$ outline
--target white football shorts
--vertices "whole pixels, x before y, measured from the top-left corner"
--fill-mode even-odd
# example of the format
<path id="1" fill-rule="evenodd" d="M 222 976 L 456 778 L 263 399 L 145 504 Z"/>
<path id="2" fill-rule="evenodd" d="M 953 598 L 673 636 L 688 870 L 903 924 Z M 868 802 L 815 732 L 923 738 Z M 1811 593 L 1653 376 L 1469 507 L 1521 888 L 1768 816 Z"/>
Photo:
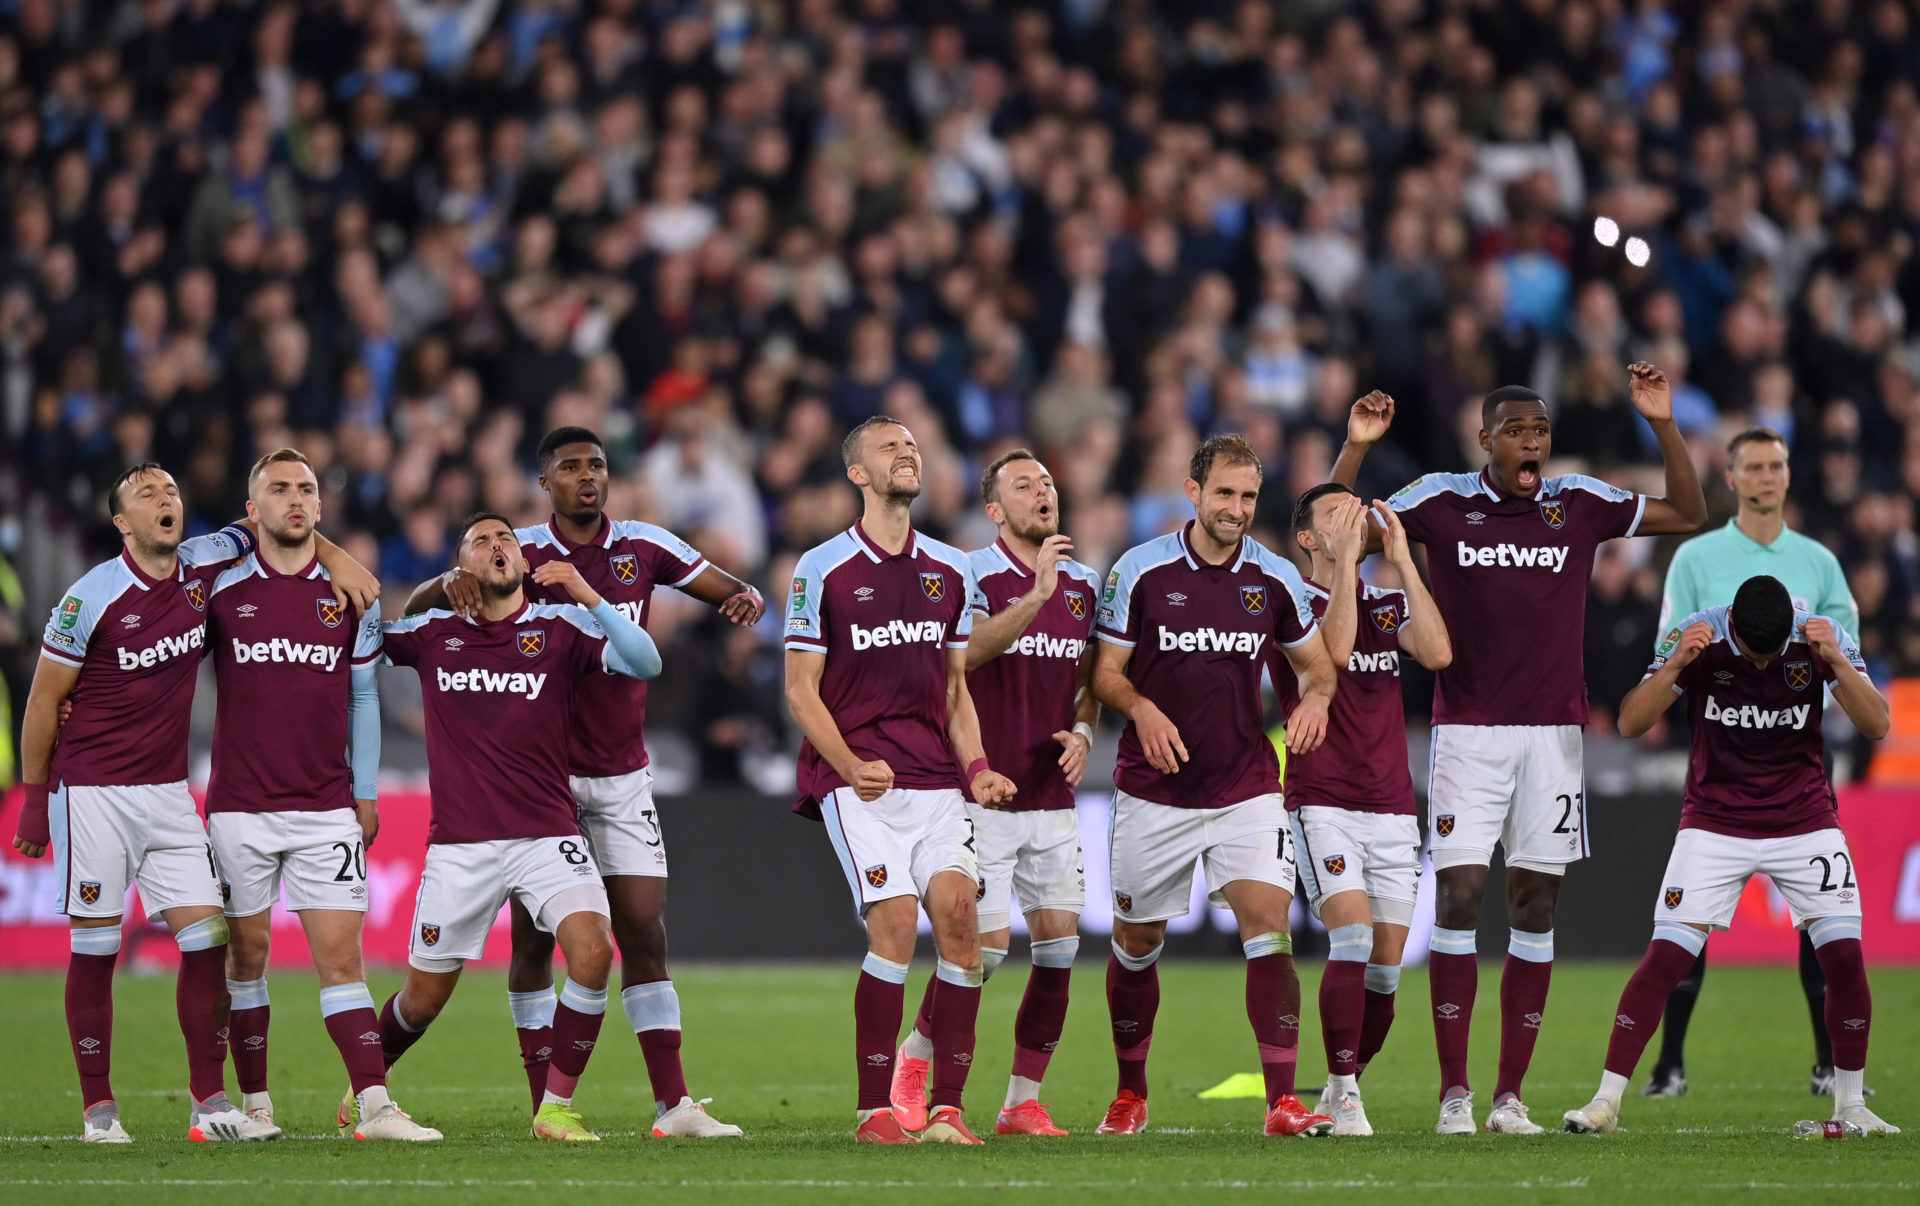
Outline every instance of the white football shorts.
<path id="1" fill-rule="evenodd" d="M 241 918 L 270 910 L 278 901 L 284 883 L 287 907 L 294 912 L 319 909 L 365 912 L 368 900 L 363 835 L 353 808 L 327 810 L 250 813 L 220 811 L 208 817 L 207 832 L 217 856 L 226 915 Z"/>
<path id="2" fill-rule="evenodd" d="M 1214 907 L 1227 907 L 1224 886 L 1239 879 L 1273 884 L 1291 895 L 1295 889 L 1296 867 L 1288 817 L 1280 793 L 1263 794 L 1220 809 L 1189 809 L 1156 804 L 1116 790 L 1110 838 L 1110 856 L 1114 917 L 1137 924 L 1165 920 L 1188 913 L 1196 860 L 1204 860 L 1208 900 Z"/>
<path id="3" fill-rule="evenodd" d="M 158 922 L 164 910 L 178 907 L 222 905 L 214 852 L 185 781 L 173 783 L 126 786 L 58 786 L 49 799 L 51 849 L 64 885 L 60 913 L 82 918 L 112 918 L 125 913 L 127 887 L 137 884 L 148 922 Z"/>
<path id="4" fill-rule="evenodd" d="M 1420 839 L 1417 816 L 1351 810 L 1330 806 L 1305 806 L 1290 814 L 1302 893 L 1317 918 L 1326 899 L 1345 891 L 1365 891 L 1374 922 L 1411 926 L 1420 875 Z"/>
<path id="5" fill-rule="evenodd" d="M 1085 878 L 1077 815 L 1072 808 L 1022 811 L 1000 811 L 969 803 L 965 806 L 976 835 L 980 889 L 978 932 L 986 933 L 1009 927 L 1011 918 L 1011 897 L 1016 895 L 1025 914 L 1040 909 L 1058 909 L 1078 915 L 1085 904 Z"/>
<path id="6" fill-rule="evenodd" d="M 597 913 L 610 916 L 600 872 L 584 839 L 578 833 L 537 838 L 501 839 L 471 843 L 429 844 L 417 897 L 409 961 L 424 971 L 445 971 L 444 963 L 480 958 L 495 918 L 509 897 L 518 899 L 542 930 L 553 932 L 561 919 L 542 915 L 547 902 L 567 890 L 588 887 L 597 894 Z"/>
<path id="7" fill-rule="evenodd" d="M 979 884 L 975 835 L 959 789 L 890 789 L 872 801 L 861 801 L 853 788 L 836 789 L 820 801 L 823 820 L 862 917 L 873 904 L 896 897 L 923 899 L 933 877 L 944 870 L 956 871 Z"/>
<path id="8" fill-rule="evenodd" d="M 1429 793 L 1431 857 L 1436 868 L 1489 864 L 1496 841 L 1504 849 L 1506 865 L 1557 875 L 1589 853 L 1584 810 L 1582 729 L 1578 726 L 1507 726 L 1441 725 L 1433 727 Z"/>
<path id="9" fill-rule="evenodd" d="M 1804 929 L 1811 921 L 1825 917 L 1862 917 L 1862 906 L 1852 856 L 1844 833 L 1838 827 L 1800 835 L 1770 838 L 1739 838 L 1690 827 L 1678 831 L 1654 911 L 1655 919 L 1707 926 L 1715 930 L 1728 929 L 1747 881 L 1754 873 L 1768 876 L 1787 901 L 1796 928 Z"/>
<path id="10" fill-rule="evenodd" d="M 668 874 L 659 815 L 653 796 L 651 769 L 643 768 L 623 775 L 599 778 L 570 777 L 570 783 L 583 831 L 589 840 L 596 863 L 604 876 L 636 875 L 665 878 Z"/>

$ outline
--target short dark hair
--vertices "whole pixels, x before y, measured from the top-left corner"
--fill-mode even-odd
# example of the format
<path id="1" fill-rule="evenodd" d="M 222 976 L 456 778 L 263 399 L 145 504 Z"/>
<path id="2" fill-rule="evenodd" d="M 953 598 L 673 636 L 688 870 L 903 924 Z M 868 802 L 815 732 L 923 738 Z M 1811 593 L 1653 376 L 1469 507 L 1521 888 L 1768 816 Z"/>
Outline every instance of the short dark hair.
<path id="1" fill-rule="evenodd" d="M 1264 471 L 1256 450 L 1244 436 L 1237 434 L 1211 436 L 1200 444 L 1190 461 L 1189 477 L 1203 487 L 1216 461 L 1226 466 L 1251 465 L 1263 479 Z"/>
<path id="2" fill-rule="evenodd" d="M 1500 405 L 1509 402 L 1536 402 L 1545 405 L 1545 399 L 1537 392 L 1527 387 L 1516 385 L 1497 387 L 1484 396 L 1482 406 L 1482 427 L 1491 433 L 1495 428 L 1495 414 Z"/>
<path id="3" fill-rule="evenodd" d="M 123 488 L 133 479 L 147 472 L 166 472 L 158 462 L 146 461 L 135 465 L 123 471 L 114 481 L 110 487 L 108 495 L 109 516 L 117 516 L 122 513 L 121 496 Z"/>
<path id="4" fill-rule="evenodd" d="M 980 484 L 980 493 L 984 503 L 992 503 L 997 501 L 999 490 L 998 475 L 1005 466 L 1015 461 L 1026 460 L 1038 462 L 1037 456 L 1029 449 L 1023 447 L 1010 450 L 994 460 L 983 471 Z"/>
<path id="5" fill-rule="evenodd" d="M 604 445 L 597 433 L 580 426 L 564 426 L 555 429 L 543 437 L 537 448 L 537 461 L 542 474 L 546 472 L 560 449 L 573 444 L 590 444 L 604 449 Z"/>
<path id="6" fill-rule="evenodd" d="M 465 537 L 470 533 L 472 528 L 483 522 L 497 521 L 503 524 L 511 531 L 514 527 L 512 521 L 502 514 L 490 511 L 478 511 L 468 516 L 459 527 L 454 556 L 458 557 L 458 549 L 464 545 Z"/>
<path id="7" fill-rule="evenodd" d="M 1743 582 L 1736 594 L 1729 613 L 1732 626 L 1739 639 L 1757 654 L 1772 656 L 1783 649 L 1793 629 L 1794 605 L 1787 589 L 1776 577 L 1757 575 Z"/>
<path id="8" fill-rule="evenodd" d="M 1295 504 L 1292 517 L 1292 531 L 1297 534 L 1311 529 L 1313 504 L 1322 497 L 1335 494 L 1342 494 L 1357 497 L 1357 491 L 1341 482 L 1325 482 L 1311 488 L 1302 494 Z"/>
<path id="9" fill-rule="evenodd" d="M 1741 431 L 1730 440 L 1727 449 L 1730 467 L 1737 458 L 1738 451 L 1744 444 L 1761 442 L 1778 443 L 1784 448 L 1790 448 L 1789 442 L 1783 434 L 1770 428 L 1756 426 Z"/>
<path id="10" fill-rule="evenodd" d="M 847 433 L 842 443 L 843 462 L 846 467 L 851 468 L 858 459 L 864 434 L 870 428 L 885 425 L 891 425 L 905 427 L 900 421 L 884 414 L 875 414 L 860 423 Z"/>

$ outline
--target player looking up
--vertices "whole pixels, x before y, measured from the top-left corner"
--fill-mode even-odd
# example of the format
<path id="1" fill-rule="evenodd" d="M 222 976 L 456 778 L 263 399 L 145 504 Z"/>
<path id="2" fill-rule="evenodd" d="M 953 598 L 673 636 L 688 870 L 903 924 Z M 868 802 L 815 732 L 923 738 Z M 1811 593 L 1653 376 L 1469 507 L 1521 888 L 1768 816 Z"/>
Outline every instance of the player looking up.
<path id="1" fill-rule="evenodd" d="M 1085 886 L 1074 793 L 1084 773 L 1099 707 L 1088 689 L 1092 663 L 1090 640 L 1100 580 L 1094 570 L 1071 559 L 1071 541 L 1059 532 L 1059 498 L 1050 473 L 1029 450 L 1015 448 L 988 465 L 981 478 L 981 499 L 999 534 L 993 545 L 968 555 L 974 580 L 972 631 L 967 644 L 968 688 L 977 703 L 986 754 L 1020 789 L 1012 801 L 992 809 L 969 802 L 983 890 L 978 909 L 983 979 L 990 978 L 1009 950 L 1011 893 L 1017 890 L 1030 929 L 1032 968 L 1016 1019 L 1014 1063 L 1008 1093 L 995 1127 L 1000 1134 L 1063 1135 L 1038 1099 L 1041 1081 L 1063 1030 Z M 897 1056 L 892 1097 L 896 1111 L 915 1118 L 924 1107 L 936 979 L 930 981 L 917 1023 Z"/>
<path id="2" fill-rule="evenodd" d="M 621 955 L 622 1004 L 643 1053 L 656 1105 L 654 1136 L 738 1137 L 741 1130 L 711 1118 L 688 1091 L 681 1062 L 680 1003 L 668 970 L 665 919 L 667 860 L 643 732 L 648 692 L 647 683 L 622 676 L 591 676 L 582 683 L 581 714 L 594 718 L 570 731 L 570 785 L 597 865 L 605 877 L 615 939 Z M 758 591 L 717 567 L 667 530 L 644 522 L 609 519 L 604 512 L 610 469 L 600 437 L 583 427 L 560 427 L 546 434 L 537 450 L 542 485 L 554 508 L 547 523 L 515 530 L 526 563 L 532 570 L 557 559 L 573 565 L 593 590 L 633 622 L 645 628 L 655 587 L 668 585 L 715 606 L 735 624 L 757 624 L 765 607 Z M 513 955 L 508 977 L 509 997 L 536 1111 L 543 1094 L 552 1045 L 554 937 L 539 928 L 516 898 L 511 907 Z M 416 591 L 409 612 L 440 606 L 471 615 L 482 602 L 478 580 L 459 566 Z M 525 585 L 534 602 L 568 603 L 567 595 L 536 580 Z"/>
<path id="3" fill-rule="evenodd" d="M 207 829 L 217 858 L 230 938 L 227 948 L 230 1044 L 246 1112 L 265 1123 L 274 1121 L 267 1074 L 270 1007 L 267 982 L 271 910 L 282 891 L 301 920 L 320 977 L 321 1016 L 347 1067 L 359 1108 L 355 1138 L 431 1141 L 441 1134 L 412 1122 L 387 1096 L 374 1008 L 362 965 L 361 930 L 368 899 L 364 856 L 378 828 L 376 806 L 381 729 L 374 669 L 380 643 L 378 604 L 363 616 L 342 596 L 319 561 L 315 526 L 322 516 L 318 481 L 305 455 L 287 447 L 261 457 L 248 476 L 248 516 L 259 528 L 258 548 L 214 581 L 207 615 L 219 698 L 206 803 Z M 298 716 L 291 726 L 267 718 Z"/>
<path id="4" fill-rule="evenodd" d="M 1723 528 L 1696 536 L 1677 548 L 1666 574 L 1659 628 L 1666 633 L 1676 620 L 1730 597 L 1748 577 L 1762 573 L 1777 577 L 1788 589 L 1798 609 L 1833 618 L 1849 636 L 1858 637 L 1858 612 L 1839 562 L 1831 550 L 1785 526 L 1785 509 L 1791 481 L 1789 451 L 1784 436 L 1762 427 L 1735 434 L 1729 445 L 1725 480 L 1737 499 L 1737 513 Z M 1661 1051 L 1642 1094 L 1649 1096 L 1679 1096 L 1687 1093 L 1684 1047 L 1688 1024 L 1703 981 L 1708 956 L 1703 946 L 1695 965 L 1669 996 L 1663 1021 Z M 1824 1021 L 1825 977 L 1806 929 L 1799 933 L 1799 968 L 1816 1044 L 1811 1088 L 1816 1095 L 1832 1093 L 1832 1045 Z"/>
<path id="5" fill-rule="evenodd" d="M 1293 513 L 1294 540 L 1311 559 L 1306 591 L 1334 664 L 1344 669 L 1321 748 L 1288 758 L 1284 785 L 1304 897 L 1330 934 L 1330 953 L 1319 991 L 1319 1010 L 1330 1077 L 1319 1108 L 1334 1119 L 1332 1135 L 1371 1135 L 1357 1079 L 1382 1046 L 1393 1019 L 1400 965 L 1414 910 L 1420 871 L 1420 839 L 1413 782 L 1404 756 L 1407 742 L 1399 658 L 1409 655 L 1430 671 L 1444 669 L 1452 659 L 1450 635 L 1415 566 L 1399 517 L 1381 501 L 1372 505 L 1385 527 L 1385 555 L 1403 583 L 1398 590 L 1364 585 L 1357 572 L 1366 541 L 1367 508 L 1348 486 L 1328 482 L 1304 492 Z M 1296 683 L 1274 661 L 1271 675 L 1283 712 L 1298 706 Z"/>
<path id="6" fill-rule="evenodd" d="M 13 845 L 31 859 L 52 847 L 62 870 L 61 911 L 71 918 L 71 951 L 64 1003 L 80 1081 L 86 1142 L 129 1143 L 110 1082 L 113 1022 L 112 983 L 129 885 L 137 884 L 148 920 L 166 922 L 181 950 L 177 1013 L 189 1056 L 190 1138 L 200 1142 L 277 1139 L 281 1130 L 235 1108 L 225 1094 L 227 929 L 212 849 L 187 786 L 188 732 L 209 596 L 217 572 L 255 547 L 249 529 L 235 524 L 217 534 L 184 541 L 185 513 L 177 483 L 151 461 L 123 471 L 108 490 L 108 508 L 125 544 L 119 556 L 96 566 L 74 584 L 49 619 L 24 716 L 20 751 L 25 799 Z M 356 605 L 371 604 L 371 579 L 329 545 L 329 566 L 354 588 Z M 60 706 L 71 699 L 72 715 L 60 725 Z"/>
<path id="7" fill-rule="evenodd" d="M 858 1142 L 913 1143 L 916 1118 L 902 1118 L 891 1101 L 893 1067 L 920 902 L 932 921 L 938 960 L 930 1017 L 932 1108 L 918 1140 L 978 1145 L 962 1116 L 962 1095 L 973 1052 L 982 977 L 975 905 L 977 881 L 975 838 L 960 791 L 964 782 L 976 803 L 991 808 L 1015 798 L 1016 786 L 989 766 L 965 675 L 974 580 L 965 554 L 914 531 L 908 507 L 921 491 L 922 457 L 910 431 L 892 418 L 875 415 L 849 432 L 842 446 L 848 477 L 862 492 L 863 514 L 851 529 L 803 553 L 794 572 L 786 628 L 786 698 L 802 734 L 796 811 L 824 822 L 868 932 L 869 948 L 855 992 Z"/>
<path id="8" fill-rule="evenodd" d="M 1429 797 L 1431 854 L 1436 870 L 1436 921 L 1428 972 L 1441 1076 L 1440 1134 L 1472 1134 L 1474 1121 L 1467 1069 L 1471 1018 L 1479 978 L 1475 942 L 1492 852 L 1497 842 L 1505 851 L 1510 940 L 1501 986 L 1502 1049 L 1488 1132 L 1531 1135 L 1544 1129 L 1531 1121 L 1519 1094 L 1544 1015 L 1552 968 L 1554 915 L 1562 875 L 1586 853 L 1582 728 L 1588 718 L 1581 641 L 1594 550 L 1607 538 L 1692 532 L 1706 520 L 1705 502 L 1683 438 L 1674 422 L 1666 377 L 1650 363 L 1630 365 L 1632 406 L 1654 427 L 1665 465 L 1666 499 L 1648 498 L 1582 475 L 1542 476 L 1553 446 L 1546 401 L 1523 386 L 1500 387 L 1483 398 L 1479 442 L 1489 461 L 1478 474 L 1427 473 L 1389 499 L 1410 538 L 1427 546 L 1433 597 L 1456 643 L 1453 661 L 1437 675 Z M 1391 425 L 1393 400 L 1377 391 L 1356 402 L 1333 480 L 1352 486 L 1366 451 Z M 1380 547 L 1378 524 L 1369 531 L 1369 549 Z"/>
<path id="9" fill-rule="evenodd" d="M 1264 732 L 1260 680 L 1270 642 L 1278 642 L 1299 679 L 1299 704 L 1287 718 L 1287 746 L 1292 753 L 1312 751 L 1325 739 L 1336 674 L 1295 566 L 1248 537 L 1263 474 L 1254 449 L 1240 436 L 1216 436 L 1203 442 L 1193 456 L 1185 488 L 1196 515 L 1183 529 L 1129 550 L 1109 575 L 1102 598 L 1092 689 L 1099 701 L 1129 719 L 1120 744 L 1111 835 L 1114 929 L 1107 995 L 1119 1072 L 1118 1092 L 1098 1130 L 1102 1133 L 1140 1133 L 1148 1123 L 1146 1061 L 1159 999 L 1157 967 L 1168 919 L 1188 912 L 1195 860 L 1204 860 L 1210 902 L 1235 914 L 1247 962 L 1246 1001 L 1265 1080 L 1268 1135 L 1323 1135 L 1332 1119 L 1308 1110 L 1294 1093 L 1301 994 L 1287 921 L 1296 871 L 1276 754 Z"/>
<path id="10" fill-rule="evenodd" d="M 439 609 L 383 625 L 385 656 L 420 673 L 424 707 L 432 817 L 404 988 L 387 1001 L 380 1016 L 384 1055 L 390 1068 L 420 1037 L 449 1000 L 467 960 L 480 958 L 494 917 L 509 898 L 518 898 L 543 930 L 554 935 L 569 965 L 553 1020 L 553 1049 L 544 1096 L 532 1123 L 536 1139 L 596 1141 L 571 1102 L 604 1020 L 612 952 L 607 892 L 575 818 L 568 754 L 574 729 L 595 722 L 582 684 L 602 672 L 649 679 L 662 667 L 658 651 L 647 633 L 589 586 L 570 562 L 556 559 L 532 572 L 534 582 L 569 593 L 579 606 L 529 603 L 522 585 L 527 571 L 512 525 L 498 514 L 482 513 L 463 525 L 456 556 L 483 591 L 478 613 L 470 617 Z"/>
<path id="11" fill-rule="evenodd" d="M 1747 882 L 1755 874 L 1766 874 L 1788 903 L 1796 927 L 1808 933 L 1827 978 L 1826 1022 L 1834 1044 L 1833 1120 L 1855 1133 L 1899 1133 L 1865 1106 L 1863 1081 L 1873 1011 L 1861 941 L 1862 908 L 1851 855 L 1825 769 L 1821 725 L 1826 686 L 1864 737 L 1879 741 L 1890 729 L 1890 706 L 1871 684 L 1855 644 L 1834 620 L 1797 609 L 1782 582 L 1764 574 L 1744 581 L 1729 606 L 1713 606 L 1687 616 L 1664 638 L 1645 679 L 1622 700 L 1618 722 L 1622 735 L 1637 738 L 1682 696 L 1691 722 L 1691 753 L 1680 824 L 1654 912 L 1653 940 L 1620 998 L 1599 1089 L 1592 1103 L 1563 1115 L 1566 1131 L 1613 1132 L 1628 1080 L 1660 1020 L 1663 1002 L 1704 948 L 1709 932 L 1728 928 Z"/>

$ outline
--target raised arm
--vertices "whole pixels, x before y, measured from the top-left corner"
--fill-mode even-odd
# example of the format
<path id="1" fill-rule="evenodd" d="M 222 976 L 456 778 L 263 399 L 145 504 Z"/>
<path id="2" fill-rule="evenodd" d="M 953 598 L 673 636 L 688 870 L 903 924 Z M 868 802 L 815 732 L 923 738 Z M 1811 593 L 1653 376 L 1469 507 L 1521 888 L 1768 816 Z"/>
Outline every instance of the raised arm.
<path id="1" fill-rule="evenodd" d="M 1696 531 L 1707 522 L 1707 505 L 1685 439 L 1672 417 L 1672 399 L 1666 375 L 1650 363 L 1642 362 L 1629 366 L 1632 405 L 1653 427 L 1660 448 L 1665 476 L 1665 498 L 1648 499 L 1636 535 L 1684 534 Z"/>
<path id="2" fill-rule="evenodd" d="M 1338 502 L 1328 516 L 1327 525 L 1328 552 L 1334 565 L 1327 606 L 1320 622 L 1322 637 L 1330 660 L 1336 668 L 1346 666 L 1355 645 L 1357 626 L 1358 565 L 1367 541 L 1366 507 L 1358 497 L 1346 496 Z"/>
<path id="3" fill-rule="evenodd" d="M 1036 564 L 1034 585 L 1011 606 L 997 614 L 976 612 L 967 648 L 967 670 L 975 669 L 1003 653 L 1020 638 L 1057 587 L 1059 560 L 1071 553 L 1071 540 L 1063 535 L 1057 534 L 1043 541 Z"/>
<path id="4" fill-rule="evenodd" d="M 1831 687 L 1833 696 L 1862 735 L 1874 741 L 1883 739 L 1890 730 L 1890 704 L 1856 664 L 1857 653 L 1847 647 L 1848 637 L 1827 618 L 1815 616 L 1806 623 L 1806 635 L 1809 643 L 1827 663 L 1834 677 Z"/>
<path id="5" fill-rule="evenodd" d="M 1624 737 L 1638 738 L 1648 731 L 1682 693 L 1677 685 L 1682 672 L 1712 641 L 1712 631 L 1706 623 L 1698 622 L 1689 626 L 1681 635 L 1677 644 L 1665 661 L 1640 681 L 1622 700 L 1617 717 L 1618 729 Z"/>
<path id="6" fill-rule="evenodd" d="M 1328 479 L 1351 487 L 1356 487 L 1360 467 L 1372 445 L 1382 438 L 1390 427 L 1395 411 L 1395 403 L 1391 396 L 1382 391 L 1375 390 L 1356 401 L 1350 410 L 1347 437 Z M 1382 547 L 1381 533 L 1371 525 L 1367 525 L 1364 555 L 1380 551 Z"/>
<path id="7" fill-rule="evenodd" d="M 966 683 L 967 649 L 947 650 L 946 675 L 948 720 L 947 731 L 956 759 L 976 803 L 990 809 L 1016 795 L 1017 787 L 1002 774 L 991 770 L 986 759 L 977 715 Z"/>
<path id="8" fill-rule="evenodd" d="M 663 663 L 657 646 L 649 634 L 602 597 L 584 579 L 570 562 L 557 560 L 542 564 L 533 571 L 533 580 L 545 586 L 557 586 L 567 591 L 576 602 L 590 612 L 606 634 L 612 652 L 604 664 L 608 670 L 636 679 L 651 679 L 660 673 Z"/>
<path id="9" fill-rule="evenodd" d="M 1452 655 L 1450 633 L 1410 553 L 1410 544 L 1398 515 L 1383 501 L 1375 500 L 1373 509 L 1384 529 L 1386 559 L 1400 572 L 1408 605 L 1408 620 L 1397 633 L 1401 649 L 1428 670 L 1437 671 L 1450 666 Z"/>
<path id="10" fill-rule="evenodd" d="M 13 840 L 14 848 L 31 859 L 40 857 L 50 843 L 49 799 L 51 763 L 59 727 L 59 708 L 72 692 L 81 668 L 42 656 L 38 662 L 24 711 L 20 747 L 22 785 L 27 795 Z"/>

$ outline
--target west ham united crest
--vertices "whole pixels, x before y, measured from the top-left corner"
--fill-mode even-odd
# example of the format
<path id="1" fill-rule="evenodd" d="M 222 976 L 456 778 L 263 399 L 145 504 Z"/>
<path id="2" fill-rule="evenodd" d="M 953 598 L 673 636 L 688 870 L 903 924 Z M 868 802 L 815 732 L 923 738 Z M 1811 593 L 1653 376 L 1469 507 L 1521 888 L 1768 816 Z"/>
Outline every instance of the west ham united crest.
<path id="1" fill-rule="evenodd" d="M 185 596 L 190 606 L 197 611 L 204 611 L 206 602 L 205 586 L 202 581 L 196 580 L 185 583 L 184 590 Z"/>
<path id="2" fill-rule="evenodd" d="M 102 886 L 100 882 L 94 881 L 82 881 L 79 885 L 79 897 L 82 903 L 90 905 L 98 903 L 101 896 Z"/>
<path id="3" fill-rule="evenodd" d="M 1455 816 L 1451 814 L 1441 814 L 1434 818 L 1435 831 L 1442 837 L 1450 836 L 1455 826 Z"/>
<path id="4" fill-rule="evenodd" d="M 1267 607 L 1268 593 L 1265 585 L 1252 586 L 1244 585 L 1240 587 L 1240 599 L 1244 608 L 1250 615 L 1257 616 L 1262 615 Z"/>
<path id="5" fill-rule="evenodd" d="M 438 924 L 426 923 L 421 923 L 419 927 L 419 937 L 424 945 L 430 947 L 436 945 L 441 936 L 441 928 Z"/>
<path id="6" fill-rule="evenodd" d="M 517 634 L 517 641 L 519 650 L 525 657 L 532 658 L 539 656 L 544 650 L 545 633 L 544 629 L 525 630 Z"/>
<path id="7" fill-rule="evenodd" d="M 868 884 L 876 889 L 884 888 L 888 880 L 888 874 L 887 867 L 883 864 L 866 867 L 863 874 Z"/>
<path id="8" fill-rule="evenodd" d="M 1133 905 L 1133 900 L 1130 894 L 1116 891 L 1113 893 L 1116 910 L 1123 913 L 1130 912 Z"/>
<path id="9" fill-rule="evenodd" d="M 609 565 L 617 580 L 625 585 L 632 585 L 637 581 L 638 571 L 637 557 L 632 554 L 620 554 L 610 558 Z"/>
<path id="10" fill-rule="evenodd" d="M 1667 909 L 1672 910 L 1677 908 L 1682 902 L 1684 895 L 1684 887 L 1667 887 L 1664 892 L 1664 903 Z"/>
<path id="11" fill-rule="evenodd" d="M 1564 501 L 1559 499 L 1547 499 L 1540 502 L 1540 510 L 1542 519 L 1549 527 L 1557 530 L 1563 528 L 1566 521 L 1566 509 Z"/>
<path id="12" fill-rule="evenodd" d="M 1346 860 L 1344 854 L 1328 856 L 1323 859 L 1323 864 L 1330 875 L 1338 876 L 1343 874 L 1346 869 Z"/>
<path id="13" fill-rule="evenodd" d="M 919 577 L 923 592 L 930 601 L 937 602 L 943 600 L 945 592 L 944 574 L 936 573 L 921 573 Z"/>
<path id="14" fill-rule="evenodd" d="M 1797 691 L 1805 690 L 1812 682 L 1812 672 L 1810 660 L 1796 660 L 1783 663 L 1783 675 L 1788 686 Z"/>
<path id="15" fill-rule="evenodd" d="M 1376 628 L 1383 633 L 1391 635 L 1396 633 L 1400 625 L 1397 609 L 1393 604 L 1388 604 L 1371 609 L 1369 614 Z"/>
<path id="16" fill-rule="evenodd" d="M 340 601 L 333 598 L 322 598 L 315 601 L 319 622 L 329 629 L 337 628 L 344 620 L 344 610 Z"/>
<path id="17" fill-rule="evenodd" d="M 1087 596 L 1080 592 L 1068 590 L 1063 592 L 1064 598 L 1070 614 L 1076 620 L 1086 619 L 1088 604 Z"/>

